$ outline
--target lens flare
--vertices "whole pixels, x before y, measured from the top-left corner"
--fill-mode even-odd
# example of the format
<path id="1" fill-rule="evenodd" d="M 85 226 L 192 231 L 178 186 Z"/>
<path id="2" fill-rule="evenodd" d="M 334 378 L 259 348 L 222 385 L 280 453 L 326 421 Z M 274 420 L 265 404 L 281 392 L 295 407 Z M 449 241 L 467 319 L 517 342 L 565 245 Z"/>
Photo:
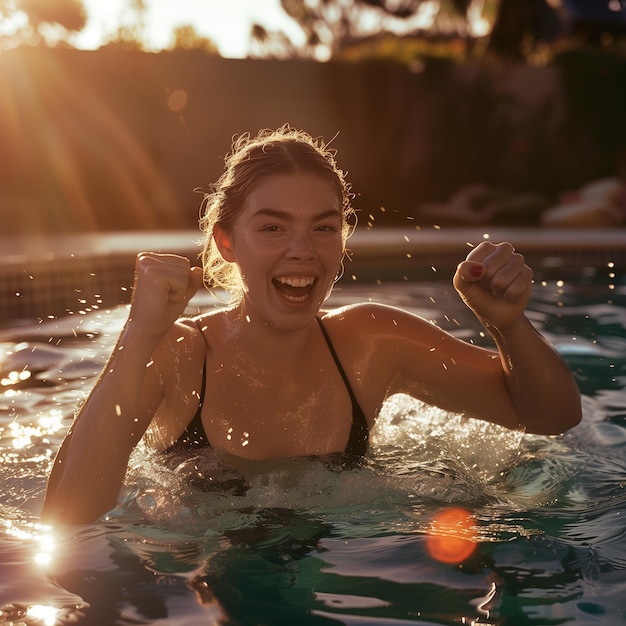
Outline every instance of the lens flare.
<path id="1" fill-rule="evenodd" d="M 446 510 L 436 515 L 431 522 L 431 527 L 426 542 L 427 551 L 432 558 L 440 562 L 448 564 L 459 564 L 469 558 L 473 553 L 477 545 L 475 528 L 476 520 L 470 512 L 460 507 L 455 507 Z"/>

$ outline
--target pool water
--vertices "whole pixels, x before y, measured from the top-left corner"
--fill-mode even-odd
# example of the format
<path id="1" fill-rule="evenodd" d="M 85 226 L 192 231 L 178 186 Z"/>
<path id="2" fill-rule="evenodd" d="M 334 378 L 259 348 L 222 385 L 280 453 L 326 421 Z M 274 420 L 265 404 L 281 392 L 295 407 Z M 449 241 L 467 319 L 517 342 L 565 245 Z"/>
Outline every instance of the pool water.
<path id="1" fill-rule="evenodd" d="M 531 319 L 558 348 L 574 372 L 583 393 L 584 422 L 561 437 L 531 436 L 460 418 L 398 395 L 386 403 L 372 437 L 372 451 L 362 464 L 348 466 L 341 457 L 244 464 L 207 450 L 172 470 L 141 446 L 135 451 L 118 508 L 97 524 L 54 530 L 38 522 L 47 473 L 72 416 L 76 405 L 89 389 L 112 348 L 127 312 L 124 306 L 105 311 L 91 307 L 59 319 L 27 321 L 0 332 L 0 624 L 164 624 L 182 626 L 201 624 L 269 625 L 530 624 L 619 624 L 626 618 L 626 281 L 616 267 L 601 267 L 559 282 L 558 275 L 537 278 L 529 310 Z M 471 342 L 488 345 L 487 338 L 447 284 L 426 282 L 380 285 L 340 286 L 331 299 L 336 305 L 370 298 L 408 308 Z M 215 306 L 208 295 L 193 300 L 194 309 Z"/>

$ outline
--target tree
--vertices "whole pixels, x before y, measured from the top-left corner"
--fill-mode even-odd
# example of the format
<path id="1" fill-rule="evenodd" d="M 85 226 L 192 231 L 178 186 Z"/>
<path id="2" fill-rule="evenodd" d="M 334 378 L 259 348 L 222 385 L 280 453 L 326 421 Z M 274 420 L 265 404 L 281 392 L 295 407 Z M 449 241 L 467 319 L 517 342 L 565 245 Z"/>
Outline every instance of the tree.
<path id="1" fill-rule="evenodd" d="M 500 58 L 518 61 L 522 61 L 543 42 L 551 42 L 564 33 L 564 22 L 560 15 L 559 9 L 553 7 L 544 0 L 526 0 L 522 2 L 515 0 L 500 0 L 497 13 L 489 39 L 486 51 Z"/>
<path id="2" fill-rule="evenodd" d="M 108 37 L 107 46 L 129 50 L 145 51 L 145 19 L 146 7 L 145 0 L 126 0 L 127 10 L 125 14 L 127 18 L 125 22 L 119 24 L 114 34 Z"/>
<path id="3" fill-rule="evenodd" d="M 289 59 L 305 57 L 312 55 L 310 51 L 294 43 L 292 39 L 284 33 L 280 31 L 270 31 L 258 23 L 254 23 L 251 28 L 250 35 L 250 50 L 249 55 L 253 57 Z"/>
<path id="4" fill-rule="evenodd" d="M 599 40 L 604 46 L 606 41 L 626 36 L 626 8 L 618 2 L 603 2 L 591 0 L 281 0 L 282 8 L 301 30 L 302 36 L 300 43 L 282 32 L 271 32 L 256 23 L 251 32 L 252 56 L 269 57 L 326 59 L 374 57 L 394 58 L 402 62 L 411 62 L 431 50 L 437 54 L 442 42 L 448 42 L 448 55 L 458 57 L 461 49 L 464 56 L 488 54 L 498 58 L 523 62 L 545 62 L 563 42 L 580 46 Z"/>
<path id="5" fill-rule="evenodd" d="M 323 0 L 313 2 L 309 0 L 281 0 L 281 6 L 290 18 L 300 27 L 303 37 L 302 43 L 295 43 L 283 33 L 269 31 L 259 24 L 254 24 L 251 31 L 253 55 L 256 48 L 257 56 L 294 56 L 322 60 L 326 60 L 336 56 L 340 50 L 350 43 L 379 30 L 373 19 L 365 19 L 378 11 L 353 0 Z"/>
<path id="6" fill-rule="evenodd" d="M 258 24 L 254 25 L 251 33 L 252 47 L 257 56 L 293 56 L 323 60 L 339 57 L 346 50 L 374 40 L 384 34 L 404 36 L 431 31 L 448 33 L 467 32 L 467 12 L 473 0 L 440 0 L 436 3 L 419 0 L 281 0 L 282 8 L 303 31 L 303 43 L 299 45 L 282 33 L 270 32 Z"/>
<path id="7" fill-rule="evenodd" d="M 183 25 L 175 28 L 173 34 L 170 49 L 200 50 L 213 55 L 219 55 L 218 49 L 214 42 L 209 38 L 204 37 L 198 34 L 193 25 Z"/>
<path id="8" fill-rule="evenodd" d="M 81 30 L 85 27 L 87 18 L 85 9 L 82 0 L 0 0 L 0 19 L 14 18 L 21 16 L 25 18 L 16 29 L 16 31 L 7 38 L 34 43 L 46 42 L 55 44 L 64 39 L 68 32 L 76 32 Z"/>

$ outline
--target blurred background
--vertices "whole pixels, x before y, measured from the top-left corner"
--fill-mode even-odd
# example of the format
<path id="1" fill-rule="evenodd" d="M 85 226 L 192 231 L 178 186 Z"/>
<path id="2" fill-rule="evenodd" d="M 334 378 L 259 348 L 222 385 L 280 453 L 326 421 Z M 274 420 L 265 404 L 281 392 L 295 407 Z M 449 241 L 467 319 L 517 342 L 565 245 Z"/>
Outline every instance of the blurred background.
<path id="1" fill-rule="evenodd" d="M 609 226 L 626 224 L 626 0 L 106 0 L 0 0 L 0 235 L 195 229 L 201 197 L 193 191 L 217 180 L 235 135 L 290 124 L 331 141 L 355 191 L 361 227 L 448 224 L 471 224 Z M 584 210 L 579 201 L 586 194 L 593 199 Z"/>

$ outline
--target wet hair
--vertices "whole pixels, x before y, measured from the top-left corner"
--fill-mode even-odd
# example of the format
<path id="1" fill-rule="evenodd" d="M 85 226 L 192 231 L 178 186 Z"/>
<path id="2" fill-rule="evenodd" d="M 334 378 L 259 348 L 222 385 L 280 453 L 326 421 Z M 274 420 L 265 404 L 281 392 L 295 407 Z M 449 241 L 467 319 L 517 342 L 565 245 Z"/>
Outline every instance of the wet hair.
<path id="1" fill-rule="evenodd" d="M 263 130 L 254 138 L 247 133 L 235 139 L 231 151 L 225 158 L 225 170 L 217 182 L 204 194 L 199 225 L 204 235 L 201 256 L 205 284 L 211 289 L 223 289 L 229 292 L 233 301 L 241 298 L 243 287 L 239 271 L 235 264 L 224 260 L 216 246 L 213 234 L 215 226 L 219 225 L 225 233 L 230 234 L 248 196 L 261 182 L 274 175 L 305 173 L 317 175 L 329 182 L 335 190 L 342 209 L 342 238 L 344 253 L 346 242 L 354 228 L 356 217 L 351 202 L 350 186 L 335 161 L 335 153 L 320 139 L 315 139 L 308 134 L 285 125 L 277 130 Z"/>

